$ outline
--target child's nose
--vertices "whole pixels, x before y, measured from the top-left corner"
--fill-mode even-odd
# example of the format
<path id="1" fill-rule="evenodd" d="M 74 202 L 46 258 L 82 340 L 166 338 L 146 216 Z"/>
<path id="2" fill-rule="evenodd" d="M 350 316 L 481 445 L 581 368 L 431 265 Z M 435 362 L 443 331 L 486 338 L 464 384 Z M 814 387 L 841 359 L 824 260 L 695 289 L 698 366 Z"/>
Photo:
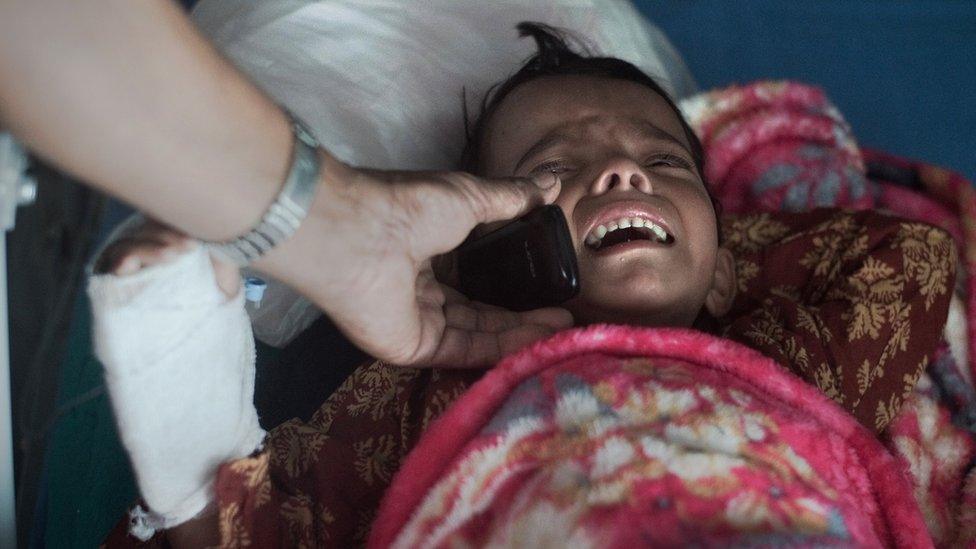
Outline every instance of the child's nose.
<path id="1" fill-rule="evenodd" d="M 653 194 L 653 187 L 649 179 L 644 173 L 640 165 L 632 160 L 625 158 L 616 158 L 609 161 L 595 179 L 591 185 L 590 193 L 596 195 L 603 194 L 612 190 L 621 191 L 635 189 L 647 194 Z"/>

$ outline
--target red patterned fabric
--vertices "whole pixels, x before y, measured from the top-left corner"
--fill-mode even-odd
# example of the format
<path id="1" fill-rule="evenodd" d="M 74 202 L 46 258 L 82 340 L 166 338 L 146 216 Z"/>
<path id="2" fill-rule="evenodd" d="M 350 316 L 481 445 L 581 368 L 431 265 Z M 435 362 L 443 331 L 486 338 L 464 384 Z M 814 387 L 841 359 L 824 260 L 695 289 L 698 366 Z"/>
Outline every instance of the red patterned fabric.
<path id="1" fill-rule="evenodd" d="M 955 278 L 955 248 L 946 232 L 925 224 L 901 220 L 870 211 L 852 212 L 820 209 L 807 213 L 764 213 L 726 217 L 725 244 L 734 254 L 739 287 L 735 303 L 724 321 L 723 335 L 749 346 L 778 361 L 841 405 L 870 429 L 881 432 L 893 418 L 931 360 L 942 333 Z"/>
<path id="2" fill-rule="evenodd" d="M 929 547 L 931 541 L 905 475 L 875 437 L 821 393 L 769 359 L 741 345 L 693 330 L 597 326 L 565 332 L 507 359 L 478 382 L 429 430 L 396 476 L 373 528 L 370 547 L 555 546 L 617 547 L 700 545 L 763 545 L 873 547 Z"/>
<path id="3" fill-rule="evenodd" d="M 882 192 L 878 205 L 900 215 L 942 227 L 954 236 L 959 250 L 960 270 L 968 275 L 960 279 L 960 292 L 966 301 L 967 318 L 971 320 L 968 324 L 968 348 L 970 357 L 976 357 L 976 276 L 971 276 L 976 270 L 976 189 L 973 184 L 958 173 L 938 166 L 905 159 L 877 151 L 866 150 L 863 155 L 868 162 L 889 168 L 877 176 Z M 969 364 L 961 366 L 969 370 L 968 379 L 976 379 L 976 361 L 970 360 Z M 900 173 L 905 180 L 898 182 L 890 181 L 884 175 Z"/>

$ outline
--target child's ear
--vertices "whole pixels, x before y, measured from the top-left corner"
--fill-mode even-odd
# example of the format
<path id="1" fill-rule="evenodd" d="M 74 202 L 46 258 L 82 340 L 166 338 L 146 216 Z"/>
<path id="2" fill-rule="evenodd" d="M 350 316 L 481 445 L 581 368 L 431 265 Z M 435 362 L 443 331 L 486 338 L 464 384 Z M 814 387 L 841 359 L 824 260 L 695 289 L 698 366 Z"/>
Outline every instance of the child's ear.
<path id="1" fill-rule="evenodd" d="M 720 247 L 718 251 L 712 287 L 706 297 L 705 306 L 709 313 L 715 318 L 720 318 L 730 310 L 734 301 L 737 285 L 734 257 L 730 251 Z"/>

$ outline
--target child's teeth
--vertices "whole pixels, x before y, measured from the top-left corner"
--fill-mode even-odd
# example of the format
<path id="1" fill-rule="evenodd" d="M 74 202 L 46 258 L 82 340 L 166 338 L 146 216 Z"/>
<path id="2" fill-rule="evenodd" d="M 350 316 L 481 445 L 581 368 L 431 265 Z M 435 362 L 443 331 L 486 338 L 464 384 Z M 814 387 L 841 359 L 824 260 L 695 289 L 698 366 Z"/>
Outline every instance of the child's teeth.
<path id="1" fill-rule="evenodd" d="M 651 230 L 656 235 L 658 239 L 662 241 L 666 241 L 667 237 L 666 231 L 661 227 L 655 224 L 650 224 L 649 227 Z"/>
<path id="2" fill-rule="evenodd" d="M 667 242 L 668 235 L 664 228 L 649 220 L 637 217 L 630 218 L 621 218 L 617 220 L 608 222 L 606 225 L 599 225 L 592 230 L 585 240 L 586 244 L 592 247 L 598 247 L 600 243 L 607 233 L 611 232 L 618 229 L 633 228 L 644 228 L 652 232 L 657 239 L 662 242 Z"/>

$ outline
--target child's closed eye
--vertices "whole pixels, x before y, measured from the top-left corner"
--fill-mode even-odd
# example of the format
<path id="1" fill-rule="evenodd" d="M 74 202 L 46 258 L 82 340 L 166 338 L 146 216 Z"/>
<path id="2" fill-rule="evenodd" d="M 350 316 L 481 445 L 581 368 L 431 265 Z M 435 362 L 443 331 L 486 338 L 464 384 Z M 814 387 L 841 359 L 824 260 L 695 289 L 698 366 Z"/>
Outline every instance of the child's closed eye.
<path id="1" fill-rule="evenodd" d="M 547 173 L 546 172 L 558 175 L 564 173 L 570 169 L 560 161 L 553 160 L 545 162 L 534 168 L 529 174 Z"/>
<path id="2" fill-rule="evenodd" d="M 645 166 L 655 168 L 659 167 L 670 168 L 692 169 L 692 163 L 680 156 L 672 154 L 666 153 L 664 154 L 654 155 L 645 162 Z"/>

